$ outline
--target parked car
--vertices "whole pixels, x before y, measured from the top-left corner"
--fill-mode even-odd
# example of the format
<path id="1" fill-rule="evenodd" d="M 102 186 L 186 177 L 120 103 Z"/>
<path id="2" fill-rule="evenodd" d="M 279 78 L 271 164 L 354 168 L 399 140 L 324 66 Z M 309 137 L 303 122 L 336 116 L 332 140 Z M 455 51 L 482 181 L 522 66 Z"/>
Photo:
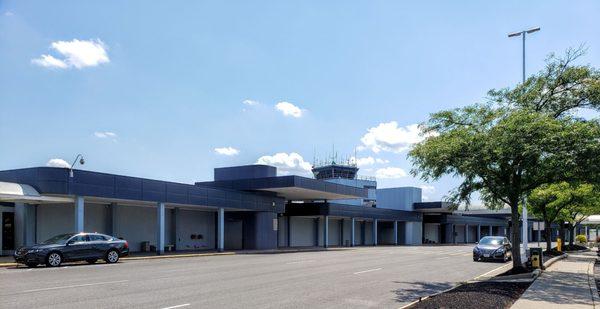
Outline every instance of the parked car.
<path id="1" fill-rule="evenodd" d="M 127 241 L 103 234 L 95 233 L 70 233 L 55 236 L 39 244 L 28 246 L 18 248 L 14 253 L 14 258 L 17 263 L 25 264 L 30 267 L 34 267 L 40 264 L 45 264 L 50 267 L 55 267 L 60 266 L 63 262 L 80 261 L 86 261 L 91 264 L 96 262 L 98 259 L 102 259 L 109 263 L 117 263 L 120 257 L 129 255 L 129 247 Z"/>
<path id="2" fill-rule="evenodd" d="M 513 258 L 511 252 L 512 246 L 510 242 L 507 237 L 499 236 L 486 236 L 481 239 L 477 244 L 473 250 L 473 261 L 486 260 L 501 260 L 505 262 Z"/>

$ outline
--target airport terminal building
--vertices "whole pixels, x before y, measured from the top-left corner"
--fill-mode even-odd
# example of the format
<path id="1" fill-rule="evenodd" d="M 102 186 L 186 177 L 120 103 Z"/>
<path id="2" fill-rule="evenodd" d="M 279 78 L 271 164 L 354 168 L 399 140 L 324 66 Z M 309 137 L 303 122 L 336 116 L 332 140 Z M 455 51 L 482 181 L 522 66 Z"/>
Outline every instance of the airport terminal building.
<path id="1" fill-rule="evenodd" d="M 505 235 L 510 227 L 505 216 L 453 212 L 449 204 L 441 202 L 422 202 L 421 188 L 409 187 L 378 189 L 375 179 L 363 179 L 357 176 L 358 167 L 351 165 L 332 164 L 313 168 L 314 178 L 291 175 L 279 177 L 274 166 L 256 165 L 214 168 L 214 180 L 187 184 L 64 168 L 40 167 L 0 171 L 0 210 L 2 218 L 1 254 L 11 254 L 15 248 L 43 241 L 57 234 L 82 231 L 103 233 L 128 240 L 131 251 L 154 251 L 159 254 L 169 251 L 237 250 L 272 249 L 288 247 L 395 245 L 416 245 L 424 243 L 472 243 L 486 235 Z"/>

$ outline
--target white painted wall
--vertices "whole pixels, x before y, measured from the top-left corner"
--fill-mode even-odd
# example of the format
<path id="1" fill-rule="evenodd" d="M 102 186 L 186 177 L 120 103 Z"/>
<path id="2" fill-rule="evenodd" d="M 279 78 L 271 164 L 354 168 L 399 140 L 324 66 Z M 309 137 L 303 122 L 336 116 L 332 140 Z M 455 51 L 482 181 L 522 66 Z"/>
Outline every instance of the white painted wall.
<path id="1" fill-rule="evenodd" d="M 294 217 L 290 217 L 290 226 L 291 242 L 290 246 L 314 246 L 315 234 L 315 229 L 314 218 Z"/>
<path id="2" fill-rule="evenodd" d="M 422 242 L 422 223 L 420 222 L 405 222 L 405 243 L 408 245 L 412 245 L 421 244 Z"/>
<path id="3" fill-rule="evenodd" d="M 340 228 L 341 220 L 339 219 L 331 219 L 330 217 L 329 222 L 329 245 L 332 246 L 341 246 L 340 240 L 341 234 L 341 226 Z"/>
<path id="4" fill-rule="evenodd" d="M 39 206 L 38 205 L 37 216 L 37 243 L 42 242 L 56 235 L 67 233 L 71 233 L 75 231 L 74 220 L 74 204 L 44 204 Z"/>
<path id="5" fill-rule="evenodd" d="M 215 220 L 216 212 L 181 209 L 178 210 L 176 229 L 177 238 L 176 239 L 176 246 L 177 250 L 206 250 L 215 248 L 216 235 L 215 234 Z M 202 235 L 202 239 L 191 239 L 191 234 L 198 235 Z"/>
<path id="6" fill-rule="evenodd" d="M 424 226 L 424 238 L 436 242 L 434 243 L 439 243 L 440 241 L 439 236 L 439 232 L 440 224 L 434 223 L 425 223 Z"/>

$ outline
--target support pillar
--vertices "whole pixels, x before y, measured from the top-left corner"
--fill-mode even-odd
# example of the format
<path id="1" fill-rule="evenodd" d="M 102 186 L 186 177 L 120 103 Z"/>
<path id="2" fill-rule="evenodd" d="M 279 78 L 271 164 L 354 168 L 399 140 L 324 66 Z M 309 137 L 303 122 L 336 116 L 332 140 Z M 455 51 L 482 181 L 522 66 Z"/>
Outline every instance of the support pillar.
<path id="1" fill-rule="evenodd" d="M 286 226 L 287 231 L 286 235 L 287 239 L 286 242 L 288 247 L 291 247 L 291 227 L 291 218 L 292 217 L 288 216 L 286 218 L 287 223 Z"/>
<path id="2" fill-rule="evenodd" d="M 157 203 L 157 236 L 156 251 L 157 255 L 160 255 L 164 253 L 165 239 L 165 204 L 161 202 Z"/>
<path id="3" fill-rule="evenodd" d="M 481 238 L 481 225 L 477 225 L 477 238 L 476 243 L 477 241 L 478 243 Z"/>
<path id="4" fill-rule="evenodd" d="M 354 247 L 355 245 L 355 218 L 351 218 L 351 247 Z"/>
<path id="5" fill-rule="evenodd" d="M 454 244 L 458 243 L 456 241 L 456 225 L 452 224 L 451 226 L 452 234 L 451 233 L 452 237 L 452 243 Z"/>
<path id="6" fill-rule="evenodd" d="M 329 216 L 325 216 L 323 217 L 324 223 L 323 221 L 324 227 L 324 231 L 323 236 L 324 234 L 323 244 L 324 248 L 328 248 L 329 246 L 329 228 L 328 224 L 329 220 Z"/>
<path id="7" fill-rule="evenodd" d="M 116 234 L 116 209 L 117 205 L 116 203 L 112 203 L 108 205 L 107 210 L 106 228 L 106 232 L 108 235 L 115 236 Z"/>
<path id="8" fill-rule="evenodd" d="M 589 236 L 589 232 L 587 224 L 585 227 L 585 231 L 586 239 L 589 243 L 590 241 Z"/>
<path id="9" fill-rule="evenodd" d="M 469 241 L 469 225 L 467 224 L 465 224 L 464 239 L 464 243 L 468 243 Z"/>
<path id="10" fill-rule="evenodd" d="M 377 231 L 378 220 L 376 219 L 374 219 L 373 222 L 373 233 L 372 231 L 373 239 L 373 246 L 377 246 L 378 242 L 378 238 Z"/>
<path id="11" fill-rule="evenodd" d="M 488 236 L 493 236 L 493 226 L 490 225 L 489 228 L 489 232 Z"/>
<path id="12" fill-rule="evenodd" d="M 84 208 L 85 201 L 84 203 L 84 198 L 78 195 L 75 199 L 74 216 L 75 220 L 74 224 L 75 232 L 79 233 L 84 232 Z"/>
<path id="13" fill-rule="evenodd" d="M 217 230 L 218 236 L 217 234 L 218 243 L 217 247 L 217 251 L 221 252 L 224 251 L 224 208 L 220 208 L 218 209 L 217 218 L 217 225 L 218 225 Z"/>
<path id="14" fill-rule="evenodd" d="M 15 203 L 14 215 L 15 233 L 15 249 L 19 248 L 19 247 L 27 245 L 27 231 L 26 227 L 27 223 L 27 211 L 25 203 Z"/>
<path id="15" fill-rule="evenodd" d="M 398 245 L 398 221 L 394 221 L 393 225 L 394 235 L 394 245 Z"/>

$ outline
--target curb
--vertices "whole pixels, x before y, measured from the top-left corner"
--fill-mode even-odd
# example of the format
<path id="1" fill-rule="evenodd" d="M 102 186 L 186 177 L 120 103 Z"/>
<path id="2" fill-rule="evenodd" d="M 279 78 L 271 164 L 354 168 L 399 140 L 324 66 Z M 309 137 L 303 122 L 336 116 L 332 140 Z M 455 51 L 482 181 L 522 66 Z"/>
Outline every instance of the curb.
<path id="1" fill-rule="evenodd" d="M 565 253 L 564 254 L 556 257 L 554 257 L 543 263 L 544 268 L 546 268 L 550 266 L 556 262 L 557 261 L 565 258 L 569 255 Z"/>
<path id="2" fill-rule="evenodd" d="M 237 253 L 233 252 L 217 252 L 213 253 L 203 253 L 191 254 L 169 255 L 156 255 L 152 256 L 126 257 L 121 258 L 121 260 L 142 260 L 161 259 L 176 258 L 197 257 L 211 256 L 230 255 L 234 255 Z"/>

